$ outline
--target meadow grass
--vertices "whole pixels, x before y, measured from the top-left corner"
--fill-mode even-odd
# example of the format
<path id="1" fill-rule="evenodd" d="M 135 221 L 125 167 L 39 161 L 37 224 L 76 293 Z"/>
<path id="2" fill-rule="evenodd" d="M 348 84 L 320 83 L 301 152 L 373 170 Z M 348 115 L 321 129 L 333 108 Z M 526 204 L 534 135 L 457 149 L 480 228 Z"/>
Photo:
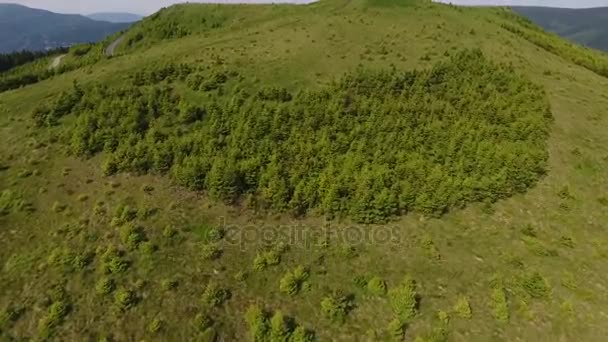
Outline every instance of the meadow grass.
<path id="1" fill-rule="evenodd" d="M 608 304 L 606 263 L 608 251 L 606 198 L 607 194 L 608 138 L 605 133 L 608 122 L 608 80 L 500 27 L 504 17 L 489 9 L 454 7 L 423 2 L 407 6 L 394 6 L 392 1 L 325 1 L 305 6 L 244 6 L 190 5 L 171 10 L 190 13 L 193 19 L 212 6 L 226 25 L 194 32 L 181 38 L 157 39 L 121 49 L 119 55 L 24 88 L 0 94 L 0 251 L 0 339 L 94 340 L 106 337 L 116 340 L 185 340 L 202 339 L 245 340 L 258 333 L 304 335 L 311 329 L 319 340 L 382 340 L 401 335 L 407 340 L 441 338 L 457 341 L 515 340 L 571 340 L 602 341 L 608 332 L 603 311 Z M 83 84 L 99 81 L 111 86 L 122 83 L 128 74 L 166 60 L 199 65 L 216 58 L 245 76 L 250 87 L 265 83 L 294 90 L 320 87 L 359 65 L 377 69 L 393 66 L 401 71 L 422 68 L 444 59 L 446 51 L 477 46 L 492 60 L 513 63 L 514 69 L 545 88 L 554 119 L 548 143 L 548 173 L 534 188 L 492 205 L 474 204 L 434 219 L 415 213 L 396 218 L 383 225 L 355 225 L 347 219 L 331 221 L 311 214 L 303 217 L 255 212 L 242 206 L 225 205 L 202 194 L 176 187 L 167 177 L 121 173 L 107 178 L 101 167 L 103 156 L 79 159 L 67 155 L 51 131 L 35 129 L 29 113 L 39 104 L 70 88 L 74 79 Z M 288 316 L 297 323 L 289 329 L 283 328 Z M 195 102 L 200 93 L 183 90 Z M 415 289 L 404 277 L 415 280 Z M 26 178 L 23 170 L 33 170 Z"/>

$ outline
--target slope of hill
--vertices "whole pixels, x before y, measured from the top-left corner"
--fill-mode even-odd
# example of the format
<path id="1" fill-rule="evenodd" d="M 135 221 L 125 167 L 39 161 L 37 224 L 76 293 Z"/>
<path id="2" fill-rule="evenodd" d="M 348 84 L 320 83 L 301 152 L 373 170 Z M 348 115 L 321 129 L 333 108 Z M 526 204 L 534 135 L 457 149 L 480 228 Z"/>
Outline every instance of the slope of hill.
<path id="1" fill-rule="evenodd" d="M 136 22 L 142 19 L 143 16 L 131 13 L 113 12 L 103 12 L 99 13 L 93 13 L 86 16 L 94 20 L 101 21 L 116 23 L 129 23 Z"/>
<path id="2" fill-rule="evenodd" d="M 69 52 L 65 63 L 73 67 L 36 83 L 0 93 L 0 268 L 0 340 L 312 341 L 395 340 L 434 341 L 602 341 L 608 332 L 604 312 L 608 305 L 607 166 L 608 56 L 564 41 L 505 9 L 456 7 L 423 1 L 361 0 L 328 0 L 308 5 L 175 5 L 132 26 L 113 58 L 101 53 L 110 41 Z"/>
<path id="3" fill-rule="evenodd" d="M 81 43 L 94 42 L 98 41 L 109 35 L 127 28 L 130 24 L 124 23 L 112 23 L 96 21 L 83 16 L 59 14 L 12 4 L 0 4 L 0 53 L 5 53 L 24 50 L 37 51 L 44 50 Z"/>
<path id="4" fill-rule="evenodd" d="M 608 51 L 608 7 L 600 8 L 578 9 L 535 7 L 513 7 L 514 11 L 528 18 L 545 29 L 577 43 L 600 50 Z"/>

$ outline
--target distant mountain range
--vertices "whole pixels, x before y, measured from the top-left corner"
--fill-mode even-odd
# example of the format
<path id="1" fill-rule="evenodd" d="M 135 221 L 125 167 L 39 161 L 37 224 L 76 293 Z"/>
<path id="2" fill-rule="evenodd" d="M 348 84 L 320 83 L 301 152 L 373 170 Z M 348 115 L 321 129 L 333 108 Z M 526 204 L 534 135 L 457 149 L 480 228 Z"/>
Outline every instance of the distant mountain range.
<path id="1" fill-rule="evenodd" d="M 104 12 L 100 13 L 95 13 L 86 16 L 94 20 L 103 21 L 114 23 L 129 23 L 136 22 L 142 19 L 143 17 L 139 15 L 131 13 L 113 12 Z"/>
<path id="2" fill-rule="evenodd" d="M 608 51 L 608 7 L 584 9 L 576 9 L 533 7 L 513 7 L 514 11 L 526 17 L 545 29 L 577 43 L 601 50 Z"/>
<path id="3" fill-rule="evenodd" d="M 114 23 L 103 21 L 97 21 L 81 15 L 73 15 L 59 14 L 43 10 L 30 8 L 14 4 L 0 4 L 0 53 L 8 53 L 21 50 L 40 51 L 81 43 L 98 41 L 113 33 L 126 29 L 131 23 Z"/>

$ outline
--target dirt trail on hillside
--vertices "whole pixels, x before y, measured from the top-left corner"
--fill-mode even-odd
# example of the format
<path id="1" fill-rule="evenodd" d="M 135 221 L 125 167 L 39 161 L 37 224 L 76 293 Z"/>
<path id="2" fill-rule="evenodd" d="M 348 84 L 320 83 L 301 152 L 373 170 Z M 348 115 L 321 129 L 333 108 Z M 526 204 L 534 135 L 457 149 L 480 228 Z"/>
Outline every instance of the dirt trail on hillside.
<path id="1" fill-rule="evenodd" d="M 106 48 L 104 52 L 106 56 L 110 57 L 113 56 L 116 48 L 124 39 L 124 36 L 121 36 L 114 41 Z"/>
<path id="2" fill-rule="evenodd" d="M 53 69 L 57 68 L 60 64 L 62 59 L 68 55 L 66 54 L 62 54 L 64 55 L 60 55 L 54 58 L 49 66 L 49 69 Z"/>

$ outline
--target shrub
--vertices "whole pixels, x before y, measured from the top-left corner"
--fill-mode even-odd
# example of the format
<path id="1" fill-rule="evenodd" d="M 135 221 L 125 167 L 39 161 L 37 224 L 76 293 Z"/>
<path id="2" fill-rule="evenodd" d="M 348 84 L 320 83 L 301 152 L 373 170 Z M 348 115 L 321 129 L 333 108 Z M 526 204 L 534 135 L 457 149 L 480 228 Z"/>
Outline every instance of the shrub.
<path id="1" fill-rule="evenodd" d="M 8 215 L 13 209 L 17 209 L 22 201 L 21 196 L 10 190 L 4 190 L 0 195 L 0 216 Z"/>
<path id="2" fill-rule="evenodd" d="M 125 272 L 129 267 L 129 262 L 128 262 L 124 260 L 119 257 L 112 257 L 105 263 L 104 264 L 106 272 L 107 273 L 117 274 Z"/>
<path id="3" fill-rule="evenodd" d="M 357 276 L 355 276 L 353 280 L 354 285 L 362 289 L 366 289 L 368 285 L 368 280 L 365 276 L 359 275 Z"/>
<path id="4" fill-rule="evenodd" d="M 164 228 L 162 233 L 163 237 L 168 238 L 172 238 L 176 236 L 177 235 L 177 231 L 173 226 L 169 225 Z"/>
<path id="5" fill-rule="evenodd" d="M 468 319 L 472 318 L 472 311 L 467 297 L 459 297 L 453 308 L 453 310 L 456 314 L 457 316 L 461 318 Z"/>
<path id="6" fill-rule="evenodd" d="M 257 255 L 254 259 L 253 266 L 255 271 L 261 271 L 267 268 L 267 267 L 276 265 L 280 264 L 280 254 L 275 251 L 271 250 L 269 251 L 263 252 Z"/>
<path id="7" fill-rule="evenodd" d="M 102 267 L 105 273 L 119 274 L 125 272 L 129 267 L 129 262 L 123 259 L 122 254 L 118 250 L 111 246 L 106 249 L 106 251 L 101 255 Z"/>
<path id="8" fill-rule="evenodd" d="M 403 341 L 404 336 L 405 332 L 405 324 L 402 323 L 399 319 L 395 318 L 388 325 L 387 330 L 387 334 L 389 338 L 393 341 Z"/>
<path id="9" fill-rule="evenodd" d="M 122 225 L 132 221 L 137 217 L 137 210 L 127 205 L 121 204 L 116 208 L 114 216 L 113 223 L 116 225 Z"/>
<path id="10" fill-rule="evenodd" d="M 163 325 L 163 321 L 160 319 L 158 318 L 154 318 L 149 324 L 147 328 L 148 332 L 152 334 L 156 334 L 157 333 L 162 329 Z"/>
<path id="11" fill-rule="evenodd" d="M 537 272 L 532 273 L 524 275 L 523 279 L 521 279 L 521 285 L 528 295 L 533 298 L 545 298 L 549 296 L 550 292 L 550 288 L 548 282 Z"/>
<path id="12" fill-rule="evenodd" d="M 61 324 L 68 312 L 69 308 L 67 304 L 61 301 L 57 301 L 52 303 L 49 307 L 47 315 L 42 318 L 39 323 L 39 330 L 43 336 L 48 337 L 50 334 L 52 329 L 56 327 Z"/>
<path id="13" fill-rule="evenodd" d="M 274 342 L 278 342 L 289 341 L 291 333 L 292 328 L 290 325 L 291 323 L 284 316 L 281 311 L 276 311 L 270 321 L 270 341 Z"/>
<path id="14" fill-rule="evenodd" d="M 22 315 L 24 311 L 24 309 L 19 307 L 8 307 L 0 312 L 0 331 L 5 328 L 17 321 Z"/>
<path id="15" fill-rule="evenodd" d="M 297 326 L 293 331 L 291 335 L 291 342 L 312 342 L 316 340 L 314 332 L 308 330 L 301 326 Z"/>
<path id="16" fill-rule="evenodd" d="M 205 330 L 209 328 L 213 325 L 213 321 L 211 317 L 204 313 L 200 313 L 195 316 L 195 317 L 194 321 L 197 328 L 204 331 Z"/>
<path id="17" fill-rule="evenodd" d="M 378 277 L 372 277 L 367 284 L 367 287 L 368 291 L 374 295 L 380 296 L 385 295 L 387 291 L 387 287 L 386 282 L 382 279 Z"/>
<path id="18" fill-rule="evenodd" d="M 165 279 L 161 281 L 161 289 L 164 291 L 168 291 L 175 290 L 179 285 L 179 284 L 178 280 L 174 279 Z"/>
<path id="19" fill-rule="evenodd" d="M 308 279 L 309 273 L 307 269 L 301 266 L 298 266 L 292 271 L 286 273 L 280 281 L 279 287 L 280 291 L 293 296 L 299 293 L 302 288 L 303 283 Z"/>
<path id="20" fill-rule="evenodd" d="M 142 227 L 136 226 L 133 224 L 128 223 L 120 228 L 120 236 L 121 240 L 125 246 L 132 250 L 137 248 L 145 239 L 145 235 Z"/>
<path id="21" fill-rule="evenodd" d="M 419 298 L 416 292 L 416 283 L 409 275 L 400 285 L 389 290 L 388 294 L 390 303 L 394 311 L 402 321 L 406 321 L 416 316 L 418 309 Z"/>
<path id="22" fill-rule="evenodd" d="M 261 308 L 257 305 L 251 305 L 247 310 L 245 315 L 245 319 L 248 325 L 249 329 L 249 334 L 252 341 L 257 342 L 262 342 L 267 341 L 267 337 L 270 330 L 268 319 L 268 314 Z"/>
<path id="23" fill-rule="evenodd" d="M 101 278 L 97 283 L 95 287 L 97 294 L 101 295 L 105 295 L 109 294 L 114 291 L 115 287 L 115 282 L 110 278 Z"/>
<path id="24" fill-rule="evenodd" d="M 491 297 L 491 303 L 492 313 L 494 318 L 502 322 L 507 322 L 509 319 L 509 309 L 506 294 L 502 286 L 499 285 L 494 287 Z"/>
<path id="25" fill-rule="evenodd" d="M 562 246 L 569 248 L 574 248 L 576 245 L 573 239 L 574 238 L 572 238 L 568 236 L 561 236 L 559 242 Z"/>
<path id="26" fill-rule="evenodd" d="M 211 243 L 213 244 L 206 244 L 202 246 L 201 253 L 203 259 L 208 260 L 214 260 L 220 258 L 222 254 L 222 249 L 216 244 Z"/>
<path id="27" fill-rule="evenodd" d="M 124 289 L 119 289 L 116 293 L 114 297 L 114 302 L 116 309 L 122 312 L 126 311 L 136 305 L 137 301 L 137 296 L 133 291 L 129 290 L 122 288 Z"/>
<path id="28" fill-rule="evenodd" d="M 246 272 L 242 271 L 238 271 L 234 276 L 234 279 L 239 282 L 244 281 L 247 279 L 248 274 Z"/>
<path id="29" fill-rule="evenodd" d="M 215 283 L 212 282 L 207 285 L 202 297 L 203 302 L 208 305 L 212 307 L 220 306 L 222 304 L 231 297 L 230 291 L 221 287 Z"/>
<path id="30" fill-rule="evenodd" d="M 353 297 L 342 294 L 339 291 L 333 294 L 324 298 L 321 302 L 321 309 L 323 314 L 332 321 L 340 323 L 344 322 L 349 312 L 354 308 L 354 304 Z"/>

